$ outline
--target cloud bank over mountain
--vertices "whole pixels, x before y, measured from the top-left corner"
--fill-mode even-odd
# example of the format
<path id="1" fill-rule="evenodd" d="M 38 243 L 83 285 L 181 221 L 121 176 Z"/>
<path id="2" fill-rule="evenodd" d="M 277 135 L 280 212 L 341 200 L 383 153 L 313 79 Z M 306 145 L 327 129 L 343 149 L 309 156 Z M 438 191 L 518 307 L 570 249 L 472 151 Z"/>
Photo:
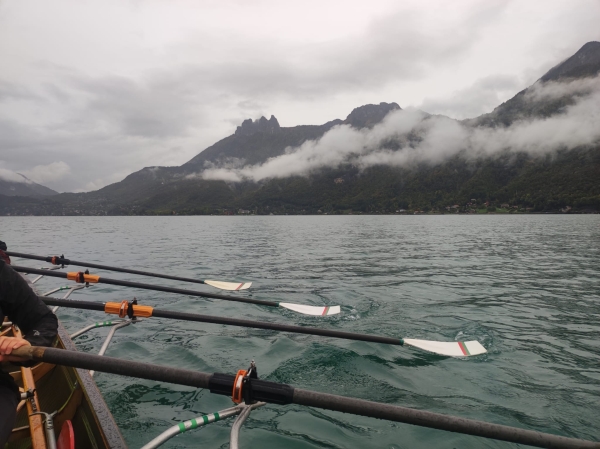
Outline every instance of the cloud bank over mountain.
<path id="1" fill-rule="evenodd" d="M 346 163 L 364 169 L 378 165 L 409 167 L 419 164 L 436 164 L 458 155 L 467 159 L 495 156 L 506 151 L 534 155 L 544 155 L 560 150 L 598 143 L 600 139 L 600 76 L 563 83 L 552 82 L 538 83 L 526 92 L 525 99 L 530 103 L 560 98 L 569 95 L 577 95 L 575 103 L 565 107 L 561 113 L 545 118 L 521 119 L 506 127 L 477 127 L 442 116 L 430 116 L 418 110 L 412 109 L 391 112 L 382 122 L 371 129 L 355 129 L 348 125 L 339 125 L 330 130 L 320 139 L 307 141 L 295 148 L 288 148 L 285 154 L 268 160 L 261 164 L 239 167 L 240 161 L 220 167 L 211 166 L 196 175 L 206 180 L 222 180 L 230 182 L 252 181 L 256 182 L 274 178 L 283 178 L 291 176 L 308 176 L 325 168 L 336 168 Z"/>
<path id="2" fill-rule="evenodd" d="M 0 167 L 0 180 L 23 183 L 29 184 L 33 182 L 42 184 L 59 180 L 68 175 L 71 171 L 69 165 L 62 161 L 58 161 L 45 165 L 37 165 L 30 169 L 22 171 L 22 173 L 17 173 L 7 169 Z"/>
<path id="3" fill-rule="evenodd" d="M 11 182 L 24 183 L 31 183 L 31 181 L 23 176 L 10 170 L 0 168 L 0 180 Z"/>
<path id="4" fill-rule="evenodd" d="M 558 61 L 573 53 L 582 43 L 597 38 L 600 4 L 595 0 L 555 0 L 541 8 L 510 0 L 408 1 L 372 0 L 369 4 L 356 0 L 286 2 L 225 0 L 217 2 L 109 1 L 97 2 L 17 0 L 0 2 L 0 156 L 5 169 L 21 173 L 62 160 L 70 166 L 69 174 L 46 181 L 50 187 L 62 191 L 91 191 L 122 179 L 147 165 L 180 165 L 231 132 L 244 119 L 275 113 L 284 127 L 327 122 L 361 104 L 395 101 L 433 113 L 461 119 L 487 112 L 528 85 Z"/>

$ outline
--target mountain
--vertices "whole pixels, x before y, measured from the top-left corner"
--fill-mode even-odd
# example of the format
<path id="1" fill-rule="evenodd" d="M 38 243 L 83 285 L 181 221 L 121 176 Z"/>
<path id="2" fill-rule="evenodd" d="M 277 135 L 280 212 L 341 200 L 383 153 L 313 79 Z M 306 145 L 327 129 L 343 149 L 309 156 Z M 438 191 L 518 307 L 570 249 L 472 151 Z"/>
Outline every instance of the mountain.
<path id="1" fill-rule="evenodd" d="M 567 82 L 597 76 L 600 72 L 600 42 L 593 41 L 585 44 L 581 49 L 572 56 L 551 69 L 532 86 L 522 91 L 506 102 L 500 105 L 492 112 L 473 119 L 466 120 L 465 123 L 476 126 L 509 126 L 517 121 L 532 118 L 542 118 L 549 117 L 562 111 L 568 106 L 573 105 L 577 99 L 576 95 L 568 94 L 548 99 L 533 100 L 528 94 L 550 82 Z"/>
<path id="2" fill-rule="evenodd" d="M 57 195 L 58 192 L 36 183 L 30 180 L 22 174 L 16 173 L 10 178 L 18 178 L 10 180 L 0 178 L 0 195 L 11 196 L 20 196 L 35 197 Z"/>
<path id="3" fill-rule="evenodd" d="M 587 43 L 571 57 L 557 65 L 540 78 L 542 82 L 563 80 L 571 78 L 583 78 L 597 76 L 600 72 L 600 42 L 593 41 Z"/>
<path id="4" fill-rule="evenodd" d="M 225 214 L 254 212 L 260 214 L 309 213 L 393 213 L 399 210 L 449 212 L 485 211 L 497 209 L 516 211 L 600 211 L 600 143 L 536 154 L 505 150 L 488 157 L 467 157 L 461 152 L 434 163 L 416 162 L 399 168 L 382 163 L 362 168 L 349 163 L 313 171 L 309 176 L 292 176 L 255 182 L 227 182 L 202 179 L 200 173 L 214 167 L 245 167 L 261 164 L 309 141 L 316 141 L 337 126 L 348 125 L 352 128 L 366 131 L 382 121 L 388 114 L 402 109 L 395 103 L 381 103 L 356 107 L 344 120 L 336 119 L 321 125 L 281 127 L 276 117 L 244 120 L 234 133 L 209 147 L 180 167 L 147 167 L 128 176 L 124 180 L 94 192 L 78 194 L 62 194 L 44 199 L 31 199 L 0 197 L 0 213 L 74 214 Z M 481 130 L 487 133 L 507 129 L 514 124 L 564 115 L 568 107 L 587 95 L 586 91 L 573 91 L 573 82 L 590 80 L 600 72 L 600 42 L 589 42 L 571 57 L 551 69 L 534 84 L 499 106 L 489 114 L 460 122 L 442 116 L 446 124 L 457 123 L 471 130 Z M 391 150 L 419 143 L 424 137 L 412 131 L 406 136 L 397 136 L 386 141 L 386 149 Z M 420 128 L 425 129 L 440 117 L 423 114 Z M 540 89 L 559 86 L 557 95 L 539 96 Z"/>
<path id="5" fill-rule="evenodd" d="M 343 123 L 341 120 L 334 120 L 321 125 L 308 125 L 292 127 L 281 127 L 275 117 L 271 116 L 270 121 L 263 117 L 255 121 L 251 119 L 246 120 L 239 126 L 234 134 L 218 142 L 204 150 L 181 167 L 183 171 L 190 173 L 201 170 L 212 164 L 226 163 L 241 164 L 255 164 L 263 162 L 269 158 L 283 155 L 287 147 L 296 147 L 308 140 L 318 139 L 333 127 Z"/>
<path id="6" fill-rule="evenodd" d="M 355 128 L 359 129 L 364 128 L 371 128 L 384 119 L 386 115 L 395 110 L 401 110 L 400 106 L 396 103 L 385 103 L 383 102 L 377 105 L 371 104 L 358 107 L 353 110 L 342 123 L 350 125 Z"/>

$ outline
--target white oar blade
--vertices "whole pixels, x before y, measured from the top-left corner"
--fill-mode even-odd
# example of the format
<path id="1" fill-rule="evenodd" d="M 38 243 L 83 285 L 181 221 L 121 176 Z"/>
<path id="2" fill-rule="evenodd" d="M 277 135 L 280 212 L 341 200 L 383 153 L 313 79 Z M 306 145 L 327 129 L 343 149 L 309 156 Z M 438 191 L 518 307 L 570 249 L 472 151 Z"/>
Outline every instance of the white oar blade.
<path id="1" fill-rule="evenodd" d="M 289 303 L 279 303 L 279 306 L 307 315 L 320 316 L 325 316 L 339 314 L 341 310 L 340 306 L 312 306 L 299 304 Z"/>
<path id="2" fill-rule="evenodd" d="M 478 341 L 456 342 L 445 342 L 409 339 L 404 339 L 404 343 L 427 351 L 442 355 L 454 357 L 465 357 L 478 355 L 486 353 L 487 351 Z"/>
<path id="3" fill-rule="evenodd" d="M 251 282 L 245 283 L 237 283 L 207 280 L 202 281 L 206 284 L 222 290 L 234 291 L 239 290 L 244 290 L 249 288 L 252 284 Z"/>

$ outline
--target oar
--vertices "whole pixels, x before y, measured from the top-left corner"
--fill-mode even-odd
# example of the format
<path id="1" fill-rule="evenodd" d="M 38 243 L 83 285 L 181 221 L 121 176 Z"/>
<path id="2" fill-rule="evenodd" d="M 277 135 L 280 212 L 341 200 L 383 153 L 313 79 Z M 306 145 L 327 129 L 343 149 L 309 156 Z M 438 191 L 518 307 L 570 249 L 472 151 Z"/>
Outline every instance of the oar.
<path id="1" fill-rule="evenodd" d="M 532 430 L 513 427 L 388 404 L 297 388 L 290 385 L 246 377 L 242 386 L 242 393 L 248 396 L 248 402 L 259 401 L 279 405 L 294 404 L 403 423 L 441 430 L 544 448 L 561 449 L 600 449 L 600 443 L 539 432 Z M 43 362 L 71 367 L 182 385 L 206 389 L 212 393 L 232 397 L 236 376 L 222 373 L 208 373 L 126 360 L 54 348 L 34 347 L 24 346 L 12 351 L 12 354 L 36 362 Z"/>
<path id="2" fill-rule="evenodd" d="M 124 301 L 120 303 L 110 302 L 103 304 L 95 302 L 67 300 L 40 296 L 39 298 L 48 305 L 80 309 L 103 311 L 113 314 L 117 314 L 121 317 L 156 317 L 217 324 L 272 330 L 313 335 L 402 346 L 407 345 L 445 356 L 458 357 L 465 357 L 478 355 L 488 352 L 478 341 L 456 342 L 445 342 L 396 338 L 308 327 L 256 321 L 164 310 L 157 310 L 150 306 L 131 304 Z"/>
<path id="3" fill-rule="evenodd" d="M 234 282 L 229 282 L 210 280 L 200 280 L 189 278 L 174 276 L 158 273 L 153 273 L 144 271 L 129 269 L 78 261 L 67 259 L 62 256 L 50 256 L 46 257 L 9 251 L 4 252 L 10 256 L 42 261 L 58 265 L 70 265 L 86 267 L 126 273 L 153 277 L 162 278 L 186 282 L 190 282 L 209 285 L 222 290 L 234 291 L 247 289 L 251 286 L 251 282 L 244 283 Z"/>
<path id="4" fill-rule="evenodd" d="M 230 301 L 248 303 L 272 307 L 281 307 L 295 311 L 306 315 L 321 316 L 332 315 L 340 313 L 340 306 L 313 306 L 253 299 L 244 297 L 230 296 L 202 292 L 154 285 L 106 278 L 81 272 L 73 272 L 65 273 L 11 265 L 13 269 L 19 272 L 37 274 L 46 276 L 64 278 L 78 282 L 93 283 L 100 283 L 144 289 L 199 297 L 203 297 Z"/>

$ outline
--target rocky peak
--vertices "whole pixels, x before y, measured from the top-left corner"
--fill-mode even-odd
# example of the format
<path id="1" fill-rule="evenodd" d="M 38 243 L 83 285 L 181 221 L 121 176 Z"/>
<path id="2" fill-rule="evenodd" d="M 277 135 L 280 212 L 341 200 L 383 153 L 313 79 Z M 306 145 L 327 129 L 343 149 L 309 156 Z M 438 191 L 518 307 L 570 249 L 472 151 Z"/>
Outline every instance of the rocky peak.
<path id="1" fill-rule="evenodd" d="M 256 133 L 261 132 L 269 134 L 273 134 L 279 130 L 280 126 L 277 119 L 271 114 L 271 118 L 268 120 L 263 116 L 259 119 L 255 121 L 248 119 L 243 121 L 241 126 L 238 126 L 235 132 L 236 135 L 243 135 L 248 136 Z"/>
<path id="2" fill-rule="evenodd" d="M 593 41 L 587 43 L 578 51 L 572 56 L 559 64 L 546 73 L 541 79 L 543 81 L 558 80 L 562 78 L 580 78 L 594 76 L 600 73 L 600 42 Z"/>
<path id="3" fill-rule="evenodd" d="M 392 111 L 401 109 L 397 103 L 388 103 L 382 102 L 378 105 L 370 104 L 358 107 L 351 112 L 343 123 L 348 124 L 355 128 L 362 128 L 366 127 L 370 128 L 382 121 L 387 114 Z"/>

